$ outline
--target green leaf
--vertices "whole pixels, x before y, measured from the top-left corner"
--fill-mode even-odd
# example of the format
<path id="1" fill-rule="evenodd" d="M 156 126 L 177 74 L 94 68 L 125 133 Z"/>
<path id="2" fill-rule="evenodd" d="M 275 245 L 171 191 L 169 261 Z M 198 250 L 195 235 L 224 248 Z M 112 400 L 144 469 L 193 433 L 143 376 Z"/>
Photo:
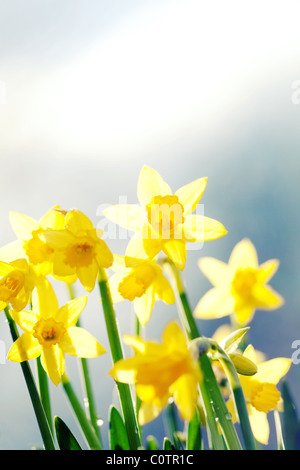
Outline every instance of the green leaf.
<path id="1" fill-rule="evenodd" d="M 130 448 L 125 426 L 123 419 L 120 414 L 118 410 L 112 405 L 110 409 L 109 423 L 109 427 L 110 449 L 113 450 L 130 450 Z"/>
<path id="2" fill-rule="evenodd" d="M 163 450 L 175 450 L 175 448 L 171 441 L 166 437 L 165 437 L 163 441 Z"/>
<path id="3" fill-rule="evenodd" d="M 151 435 L 146 437 L 146 449 L 149 450 L 158 450 L 158 443 L 155 437 Z"/>
<path id="4" fill-rule="evenodd" d="M 220 345 L 226 352 L 228 354 L 236 350 L 239 344 L 249 329 L 249 327 L 244 327 L 246 328 L 242 328 L 235 331 L 230 334 L 220 342 Z"/>
<path id="5" fill-rule="evenodd" d="M 201 427 L 198 414 L 199 413 L 195 412 L 193 419 L 189 422 L 187 436 L 187 450 L 201 450 L 202 448 L 202 442 Z"/>
<path id="6" fill-rule="evenodd" d="M 54 419 L 54 423 L 57 441 L 59 446 L 60 450 L 82 450 L 78 442 L 68 427 L 64 422 L 62 419 L 55 415 Z"/>
<path id="7" fill-rule="evenodd" d="M 282 387 L 282 396 L 284 404 L 283 423 L 283 431 L 285 443 L 286 450 L 300 450 L 300 424 L 296 407 L 288 386 L 286 382 L 283 382 Z"/>

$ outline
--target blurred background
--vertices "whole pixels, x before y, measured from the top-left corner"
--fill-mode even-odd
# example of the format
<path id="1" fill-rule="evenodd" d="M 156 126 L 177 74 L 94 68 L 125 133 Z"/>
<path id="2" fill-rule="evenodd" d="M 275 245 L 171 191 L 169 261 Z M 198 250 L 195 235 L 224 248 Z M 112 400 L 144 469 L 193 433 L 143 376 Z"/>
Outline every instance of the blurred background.
<path id="1" fill-rule="evenodd" d="M 159 0 L 42 0 L 0 0 L 0 194 L 1 246 L 16 239 L 9 222 L 9 211 L 17 211 L 39 219 L 55 204 L 67 209 L 76 207 L 86 213 L 96 225 L 103 224 L 102 205 L 118 203 L 121 196 L 131 203 L 137 203 L 136 191 L 139 172 L 144 164 L 154 167 L 174 190 L 196 178 L 208 176 L 208 185 L 202 200 L 205 214 L 222 222 L 229 232 L 226 236 L 189 252 L 184 276 L 192 308 L 211 286 L 196 266 L 200 256 L 213 256 L 227 262 L 234 245 L 244 237 L 249 237 L 257 248 L 260 263 L 272 258 L 280 259 L 280 268 L 270 284 L 285 298 L 285 306 L 273 312 L 257 312 L 251 323 L 250 336 L 252 344 L 269 358 L 281 356 L 291 357 L 293 341 L 300 340 L 299 277 L 300 250 L 299 246 L 300 104 L 295 98 L 297 81 L 300 77 L 300 6 L 297 0 L 279 1 Z M 0 366 L 0 449 L 28 449 L 42 444 L 20 366 L 6 361 L 2 354 Z M 107 445 L 107 419 L 110 403 L 118 404 L 113 382 L 108 376 L 111 362 L 109 354 L 90 361 L 97 398 L 98 414 L 103 420 L 103 439 Z M 109 350 L 98 292 L 96 288 L 90 295 L 82 323 Z M 166 324 L 177 316 L 176 307 L 157 302 L 146 330 L 146 337 L 159 339 Z M 50 384 L 54 415 L 59 415 L 71 428 L 81 444 L 85 445 L 61 387 Z M 125 302 L 115 307 L 122 334 L 132 332 L 133 320 L 131 305 Z M 287 377 L 294 399 L 300 409 L 300 365 L 292 365 Z M 76 391 L 82 392 L 77 358 L 69 358 L 66 366 Z M 11 342 L 7 324 L 0 316 L 0 337 L 2 348 L 8 352 Z M 209 336 L 226 320 L 199 321 L 202 334 Z M 161 445 L 163 417 L 148 425 L 145 433 L 156 435 Z M 112 251 L 123 255 L 127 240 L 107 240 Z M 57 291 L 61 304 L 68 300 L 67 291 L 59 284 Z M 274 421 L 270 413 L 271 434 L 269 448 L 275 446 Z M 80 285 L 76 285 L 76 295 L 84 294 Z"/>

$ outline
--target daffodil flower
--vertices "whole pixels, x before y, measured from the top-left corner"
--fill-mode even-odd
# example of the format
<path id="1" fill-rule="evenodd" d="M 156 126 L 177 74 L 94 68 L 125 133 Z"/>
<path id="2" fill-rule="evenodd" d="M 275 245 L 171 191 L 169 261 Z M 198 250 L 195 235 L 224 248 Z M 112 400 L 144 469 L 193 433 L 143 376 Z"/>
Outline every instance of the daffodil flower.
<path id="1" fill-rule="evenodd" d="M 3 310 L 9 303 L 14 310 L 22 310 L 29 303 L 33 289 L 34 289 L 36 281 L 36 276 L 26 259 L 20 259 L 7 263 L 0 260 L 0 310 Z"/>
<path id="2" fill-rule="evenodd" d="M 58 205 L 52 208 L 38 221 L 29 216 L 16 212 L 10 212 L 10 222 L 15 233 L 18 238 L 17 243 L 9 244 L 1 249 L 1 255 L 7 253 L 13 252 L 20 253 L 19 244 L 24 256 L 32 266 L 42 275 L 52 274 L 53 266 L 53 256 L 54 250 L 41 238 L 41 234 L 48 228 L 57 229 L 62 229 L 64 226 L 64 216 Z"/>
<path id="3" fill-rule="evenodd" d="M 32 295 L 32 311 L 21 311 L 17 312 L 13 310 L 10 313 L 15 322 L 25 331 L 13 344 L 8 353 L 8 359 L 15 362 L 21 362 L 36 358 L 41 356 L 41 363 L 50 378 L 56 386 L 60 383 L 65 367 L 65 353 L 73 356 L 90 358 L 105 354 L 105 350 L 92 335 L 82 328 L 74 326 L 87 303 L 87 296 L 83 296 L 71 301 L 59 308 L 57 298 L 49 281 L 45 277 L 39 283 L 38 289 L 35 288 Z"/>
<path id="4" fill-rule="evenodd" d="M 126 252 L 127 256 L 135 258 L 152 258 L 162 251 L 174 262 L 178 269 L 183 270 L 186 262 L 187 249 L 186 242 L 200 242 L 216 239 L 226 234 L 226 230 L 220 222 L 199 214 L 192 214 L 204 192 L 207 182 L 207 178 L 200 178 L 178 189 L 174 194 L 169 186 L 154 169 L 144 166 L 141 171 L 138 182 L 137 195 L 140 204 L 115 205 L 104 210 L 104 215 L 110 220 L 125 228 L 136 232 L 129 242 Z"/>
<path id="5" fill-rule="evenodd" d="M 59 229 L 55 230 L 51 229 L 45 230 L 42 235 L 42 238 L 53 251 L 53 275 L 60 277 L 77 276 L 85 289 L 89 292 L 94 289 L 99 268 L 107 268 L 111 266 L 113 262 L 113 255 L 103 239 L 101 239 L 102 231 L 94 228 L 92 223 L 88 217 L 80 211 L 74 209 L 65 213 L 63 229 Z"/>
<path id="6" fill-rule="evenodd" d="M 270 431 L 269 425 L 267 417 L 267 413 L 275 409 L 280 409 L 281 401 L 281 395 L 276 386 L 281 379 L 287 374 L 291 364 L 291 359 L 282 357 L 256 363 L 258 362 L 256 352 L 251 344 L 244 351 L 243 356 L 257 364 L 257 374 L 250 376 L 240 375 L 240 380 L 247 405 L 251 427 L 254 435 L 257 441 L 263 444 L 268 444 Z M 227 402 L 227 406 L 232 415 L 234 420 L 236 420 L 233 401 L 230 398 Z"/>
<path id="7" fill-rule="evenodd" d="M 119 302 L 126 299 L 133 302 L 135 312 L 140 322 L 143 326 L 147 323 L 149 319 L 156 300 L 160 299 L 169 304 L 175 303 L 175 296 L 172 288 L 166 277 L 164 276 L 162 268 L 154 260 L 131 258 L 114 255 L 114 263 L 112 267 L 115 272 L 109 279 L 109 283 L 112 296 L 113 302 Z"/>
<path id="8" fill-rule="evenodd" d="M 141 400 L 141 405 L 139 413 L 139 423 L 143 424 L 157 417 L 172 396 L 183 419 L 190 420 L 194 414 L 198 396 L 198 384 L 202 378 L 197 359 L 189 348 L 180 327 L 173 321 L 163 331 L 162 343 L 141 340 L 143 339 L 126 336 L 124 341 L 135 349 L 135 357 L 118 361 L 109 373 L 117 382 L 135 384 L 137 394 Z"/>
<path id="9" fill-rule="evenodd" d="M 256 309 L 267 310 L 272 310 L 280 307 L 284 301 L 280 295 L 268 285 L 268 281 L 272 278 L 279 266 L 279 261 L 275 259 L 271 259 L 259 265 L 256 249 L 249 239 L 243 239 L 234 248 L 227 264 L 214 258 L 209 257 L 205 257 L 199 260 L 199 266 L 201 270 L 207 277 L 214 286 L 201 298 L 196 307 L 195 312 L 195 317 L 207 319 L 225 317 L 223 316 L 234 314 L 239 325 L 245 325 L 251 321 L 255 313 Z"/>

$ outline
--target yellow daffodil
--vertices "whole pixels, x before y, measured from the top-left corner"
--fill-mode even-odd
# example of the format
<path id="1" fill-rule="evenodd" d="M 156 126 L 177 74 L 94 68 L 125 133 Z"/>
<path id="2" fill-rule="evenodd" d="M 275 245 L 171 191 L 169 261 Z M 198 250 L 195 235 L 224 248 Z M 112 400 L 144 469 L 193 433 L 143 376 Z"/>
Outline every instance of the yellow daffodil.
<path id="1" fill-rule="evenodd" d="M 64 226 L 64 214 L 59 209 L 59 205 L 52 208 L 38 221 L 26 215 L 15 212 L 10 212 L 10 221 L 13 229 L 17 237 L 25 256 L 30 264 L 41 274 L 44 275 L 52 274 L 53 266 L 53 256 L 54 250 L 41 238 L 41 234 L 48 228 L 57 229 L 62 229 Z M 15 248 L 15 247 L 10 244 L 6 247 L 8 251 Z"/>
<path id="2" fill-rule="evenodd" d="M 268 412 L 280 408 L 281 395 L 276 386 L 283 376 L 287 374 L 292 361 L 288 358 L 281 357 L 257 363 L 256 353 L 252 345 L 249 345 L 244 352 L 244 356 L 253 362 L 257 364 L 257 373 L 251 376 L 240 375 L 240 380 L 247 405 L 251 427 L 254 435 L 257 441 L 263 444 L 268 444 L 270 430 L 267 415 Z M 229 399 L 227 406 L 232 415 L 234 420 L 236 419 L 235 414 L 233 400 Z"/>
<path id="3" fill-rule="evenodd" d="M 141 171 L 138 182 L 137 194 L 140 205 L 132 204 L 111 206 L 104 211 L 104 215 L 110 220 L 125 228 L 136 232 L 128 244 L 126 255 L 136 258 L 152 258 L 162 251 L 174 262 L 178 269 L 183 270 L 185 266 L 187 250 L 186 242 L 200 242 L 216 239 L 226 234 L 226 230 L 220 222 L 199 214 L 192 214 L 204 192 L 207 182 L 207 178 L 200 178 L 178 189 L 174 194 L 169 186 L 154 169 L 144 166 Z"/>
<path id="4" fill-rule="evenodd" d="M 8 353 L 8 359 L 15 362 L 21 362 L 36 358 L 40 356 L 42 365 L 50 378 L 55 385 L 59 384 L 65 368 L 65 354 L 80 357 L 97 357 L 105 352 L 104 348 L 100 345 L 96 339 L 85 330 L 79 327 L 74 326 L 80 314 L 85 307 L 87 300 L 87 295 L 71 301 L 59 308 L 58 302 L 52 286 L 45 277 L 39 283 L 39 287 L 34 289 L 32 296 L 32 311 L 10 311 L 13 320 L 25 331 L 14 343 Z"/>
<path id="5" fill-rule="evenodd" d="M 153 260 L 131 258 L 115 255 L 112 269 L 116 271 L 110 278 L 109 282 L 113 300 L 115 303 L 127 299 L 133 302 L 135 312 L 140 322 L 143 326 L 147 323 L 150 317 L 154 304 L 157 299 L 161 299 L 168 304 L 173 304 L 175 301 L 175 295 L 169 282 L 163 274 L 162 268 Z"/>
<path id="6" fill-rule="evenodd" d="M 135 357 L 118 361 L 110 371 L 110 375 L 118 382 L 136 384 L 136 392 L 142 402 L 139 414 L 139 423 L 143 424 L 155 418 L 161 411 L 172 396 L 183 419 L 190 420 L 194 415 L 198 394 L 198 386 L 201 376 L 197 359 L 189 348 L 183 333 L 176 322 L 171 322 L 163 331 L 162 343 L 147 341 L 138 338 L 126 337 L 124 341 L 135 349 Z"/>
<path id="7" fill-rule="evenodd" d="M 9 303 L 14 310 L 23 310 L 30 300 L 32 291 L 35 288 L 36 278 L 35 274 L 28 263 L 26 259 L 20 259 L 7 263 L 0 261 L 0 310 L 4 309 Z"/>
<path id="8" fill-rule="evenodd" d="M 277 270 L 280 261 L 272 258 L 259 266 L 256 249 L 249 239 L 244 239 L 236 245 L 231 254 L 228 264 L 210 257 L 205 257 L 199 260 L 199 266 L 201 270 L 207 277 L 214 286 L 200 300 L 196 307 L 195 312 L 195 317 L 208 319 L 215 318 L 220 318 L 234 313 L 236 321 L 240 325 L 245 325 L 251 321 L 256 309 L 271 310 L 278 308 L 284 303 L 283 298 L 267 284 Z"/>
<path id="9" fill-rule="evenodd" d="M 64 218 L 64 228 L 55 230 L 49 229 L 44 231 L 42 237 L 53 252 L 53 274 L 62 278 L 76 275 L 79 279 L 85 289 L 89 292 L 93 291 L 99 268 L 107 268 L 111 266 L 113 262 L 113 256 L 105 242 L 101 239 L 102 231 L 94 228 L 92 223 L 88 217 L 80 211 L 74 209 L 65 213 Z"/>

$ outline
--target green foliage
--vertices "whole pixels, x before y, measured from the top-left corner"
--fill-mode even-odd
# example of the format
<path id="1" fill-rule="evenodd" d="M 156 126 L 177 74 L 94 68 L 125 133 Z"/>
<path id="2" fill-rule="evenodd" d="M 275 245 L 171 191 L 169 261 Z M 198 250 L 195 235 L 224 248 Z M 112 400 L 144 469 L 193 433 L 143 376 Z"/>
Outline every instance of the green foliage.
<path id="1" fill-rule="evenodd" d="M 110 450 L 130 450 L 130 446 L 129 444 L 125 426 L 122 418 L 118 410 L 112 405 L 110 409 L 109 420 L 109 428 Z"/>
<path id="2" fill-rule="evenodd" d="M 56 436 L 58 444 L 60 450 L 82 450 L 78 442 L 68 427 L 64 422 L 62 419 L 55 415 L 54 419 L 54 423 Z"/>

